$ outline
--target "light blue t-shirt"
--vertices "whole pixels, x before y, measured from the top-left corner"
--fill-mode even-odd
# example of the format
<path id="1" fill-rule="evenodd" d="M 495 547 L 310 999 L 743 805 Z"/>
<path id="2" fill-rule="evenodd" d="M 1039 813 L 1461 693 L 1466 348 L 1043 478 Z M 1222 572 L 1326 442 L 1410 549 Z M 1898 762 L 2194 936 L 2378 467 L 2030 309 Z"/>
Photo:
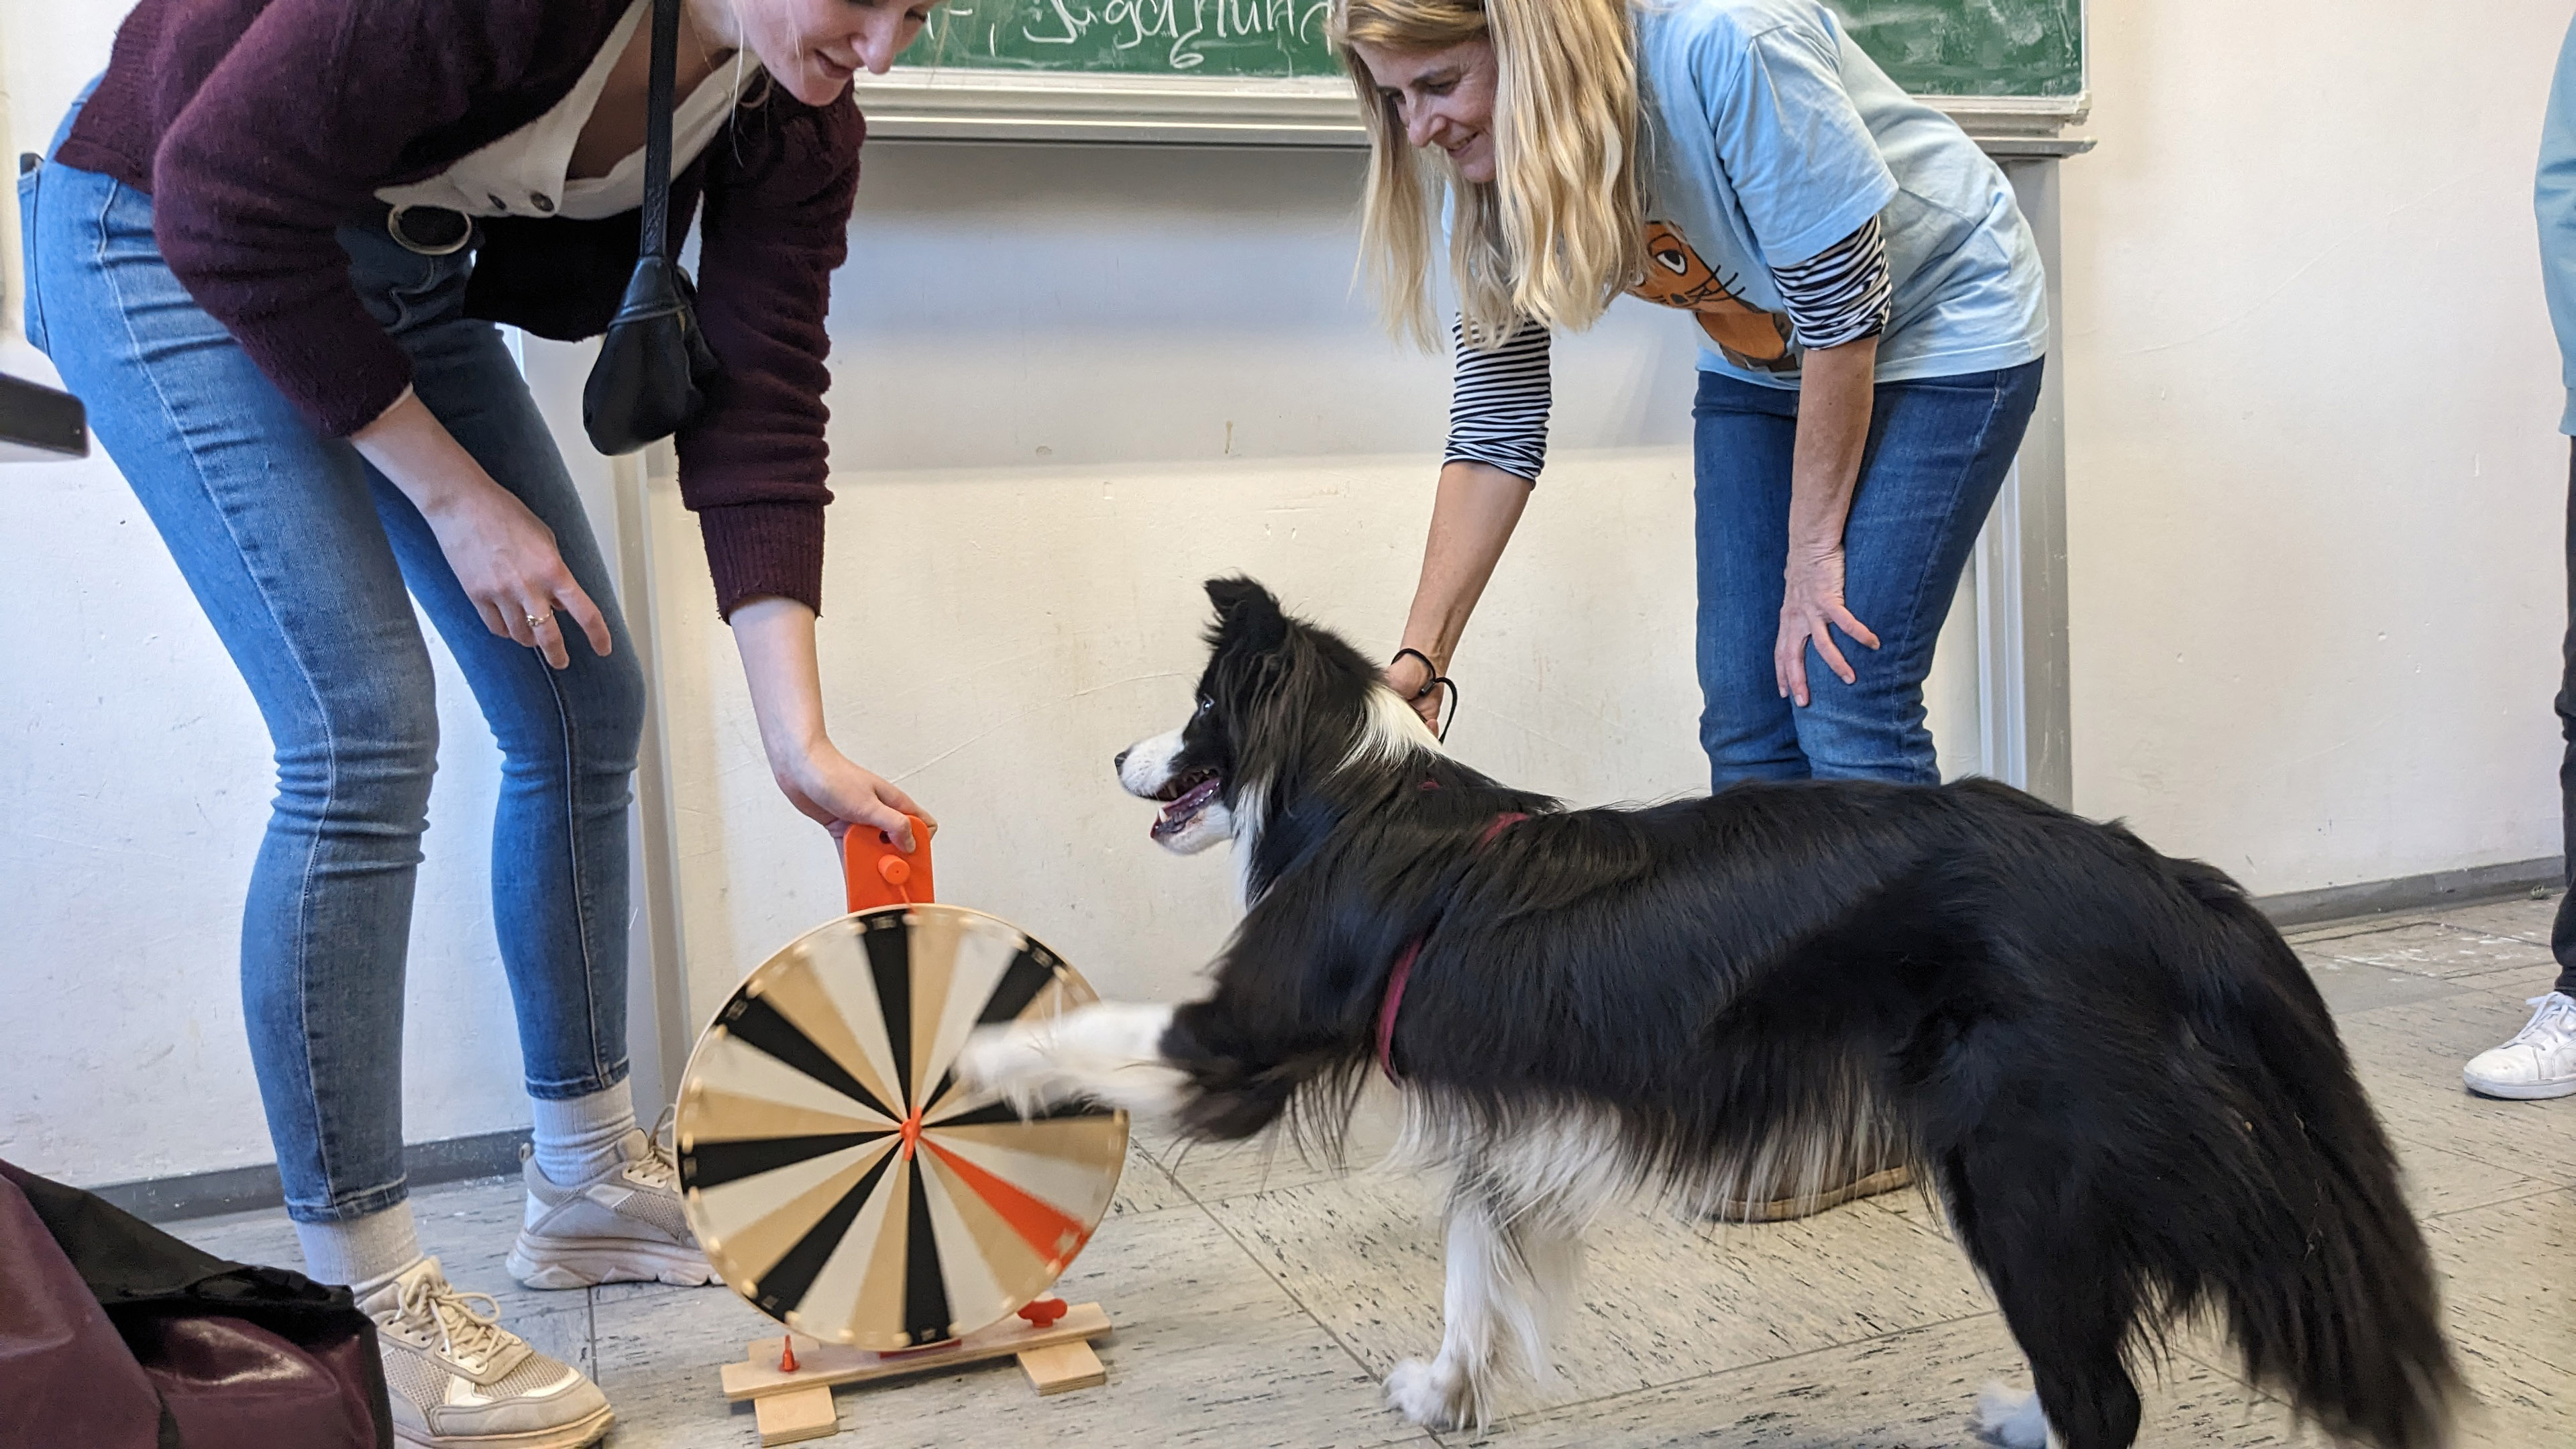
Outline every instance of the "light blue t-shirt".
<path id="1" fill-rule="evenodd" d="M 1650 258 L 1641 297 L 1696 312 L 1705 333 L 1699 367 L 1756 383 L 1795 388 L 1800 358 L 1771 269 L 1806 263 L 1879 217 L 1894 287 L 1891 318 L 1881 337 L 1876 372 L 1884 382 L 1957 375 L 2014 367 L 2044 355 L 2049 331 L 2043 267 L 2033 238 L 1999 167 L 1947 116 L 1909 97 L 1855 44 L 1821 0 L 1644 0 L 1635 11 L 1643 103 Z"/>
<path id="2" fill-rule="evenodd" d="M 2560 431 L 2576 436 L 2576 28 L 2571 28 L 2561 53 L 2544 123 L 2535 197 L 2546 296 L 2562 356 L 2562 380 L 2569 391 Z"/>

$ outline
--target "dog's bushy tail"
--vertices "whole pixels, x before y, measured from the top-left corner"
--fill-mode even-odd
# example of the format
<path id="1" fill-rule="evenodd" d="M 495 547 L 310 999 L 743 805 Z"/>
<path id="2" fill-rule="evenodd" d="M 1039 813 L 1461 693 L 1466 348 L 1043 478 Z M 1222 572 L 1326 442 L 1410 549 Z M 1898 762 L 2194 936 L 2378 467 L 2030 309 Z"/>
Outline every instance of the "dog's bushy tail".
<path id="1" fill-rule="evenodd" d="M 2343 1049 L 2326 1006 L 2294 951 L 2227 878 L 2212 869 L 2192 868 L 2182 884 L 2217 916 L 2238 960 L 2256 965 L 2250 976 L 2230 972 L 2246 994 L 2230 1011 L 2204 1013 L 2197 1023 L 2234 1063 L 2249 1162 L 2243 1171 L 2213 1175 L 2237 1201 L 2209 1221 L 2235 1240 L 2196 1244 L 2193 1262 L 2164 1264 L 2178 1307 L 2222 1308 L 2249 1379 L 2282 1395 L 2298 1412 L 2340 1438 L 2385 1449 L 2432 1449 L 2447 1443 L 2460 1381 L 2443 1335 L 2434 1273 L 2423 1238 L 2401 1194 L 2395 1158 Z M 2228 1040 L 2226 1022 L 2242 1023 Z"/>

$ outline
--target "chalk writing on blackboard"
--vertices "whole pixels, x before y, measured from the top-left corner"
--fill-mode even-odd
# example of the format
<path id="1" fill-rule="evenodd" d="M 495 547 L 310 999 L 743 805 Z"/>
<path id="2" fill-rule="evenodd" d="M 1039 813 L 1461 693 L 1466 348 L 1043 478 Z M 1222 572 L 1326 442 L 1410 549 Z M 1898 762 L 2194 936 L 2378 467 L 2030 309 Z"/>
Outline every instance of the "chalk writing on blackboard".
<path id="1" fill-rule="evenodd" d="M 1189 76 L 1258 79 L 1336 77 L 1342 74 L 1324 39 L 1329 0 L 946 0 L 902 62 L 907 66 L 1084 74 Z M 2083 0 L 1826 0 L 1858 43 L 1908 90 L 1925 95 L 2071 97 L 2083 92 Z"/>
<path id="2" fill-rule="evenodd" d="M 1194 74 L 1276 78 L 1341 74 L 1323 38 L 1329 0 L 953 0 L 936 11 L 922 38 L 905 57 L 905 64 L 1111 73 Z"/>

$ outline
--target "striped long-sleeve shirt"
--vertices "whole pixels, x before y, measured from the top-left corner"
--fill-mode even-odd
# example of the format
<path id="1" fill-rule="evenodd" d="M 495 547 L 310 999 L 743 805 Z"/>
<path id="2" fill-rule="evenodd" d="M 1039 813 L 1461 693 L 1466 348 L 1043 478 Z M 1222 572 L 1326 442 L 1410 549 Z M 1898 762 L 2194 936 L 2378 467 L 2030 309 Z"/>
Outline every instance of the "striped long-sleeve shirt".
<path id="1" fill-rule="evenodd" d="M 1450 434 L 1443 462 L 1474 461 L 1534 482 L 1543 469 L 1551 404 L 1550 335 L 1546 328 L 1526 322 L 1495 349 L 1478 348 L 1467 343 L 1462 325 L 1453 326 L 1456 349 Z M 1846 345 L 1882 333 L 1889 320 L 1893 289 L 1880 223 L 1875 218 L 1854 234 L 1807 262 L 1772 270 L 1801 348 L 1818 349 Z"/>

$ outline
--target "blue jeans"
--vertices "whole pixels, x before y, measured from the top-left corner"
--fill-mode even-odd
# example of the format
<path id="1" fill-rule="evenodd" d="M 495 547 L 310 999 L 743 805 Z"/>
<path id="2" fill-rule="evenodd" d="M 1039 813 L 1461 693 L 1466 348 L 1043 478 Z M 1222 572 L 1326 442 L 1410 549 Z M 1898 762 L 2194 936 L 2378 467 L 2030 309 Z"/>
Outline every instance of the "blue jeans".
<path id="1" fill-rule="evenodd" d="M 352 277 L 368 309 L 411 356 L 419 397 L 491 475 L 552 528 L 569 570 L 607 616 L 614 652 L 601 660 L 574 638 L 566 671 L 486 629 L 423 518 L 348 442 L 318 435 L 175 277 L 156 248 L 151 197 L 106 177 L 48 162 L 21 180 L 29 334 L 86 404 L 98 439 L 125 475 L 257 701 L 275 745 L 278 793 L 251 875 L 239 956 L 250 1045 L 291 1217 L 314 1223 L 382 1211 L 405 1197 L 400 1069 L 406 949 L 438 737 L 431 663 L 412 603 L 417 600 L 461 666 L 504 757 L 490 868 L 495 925 L 514 1000 L 529 1093 L 550 1099 L 588 1095 L 625 1076 L 629 787 L 644 715 L 643 679 L 600 553 L 561 457 L 495 327 L 461 314 L 470 256 L 418 257 L 376 228 L 343 228 Z"/>
<path id="2" fill-rule="evenodd" d="M 1702 372 L 1694 409 L 1698 578 L 1697 665 L 1704 698 L 1701 733 L 1716 789 L 1748 779 L 1854 778 L 1935 784 L 1939 776 L 1922 696 L 1935 644 L 1977 535 L 2013 462 L 2037 402 L 2044 363 L 2036 361 L 2003 371 L 1877 385 L 1868 443 L 1845 531 L 1847 605 L 1882 641 L 1877 651 L 1837 638 L 1858 679 L 1846 686 L 1808 646 L 1806 664 L 1812 704 L 1801 709 L 1778 693 L 1774 663 L 1788 546 L 1787 534 L 1799 394 Z"/>

